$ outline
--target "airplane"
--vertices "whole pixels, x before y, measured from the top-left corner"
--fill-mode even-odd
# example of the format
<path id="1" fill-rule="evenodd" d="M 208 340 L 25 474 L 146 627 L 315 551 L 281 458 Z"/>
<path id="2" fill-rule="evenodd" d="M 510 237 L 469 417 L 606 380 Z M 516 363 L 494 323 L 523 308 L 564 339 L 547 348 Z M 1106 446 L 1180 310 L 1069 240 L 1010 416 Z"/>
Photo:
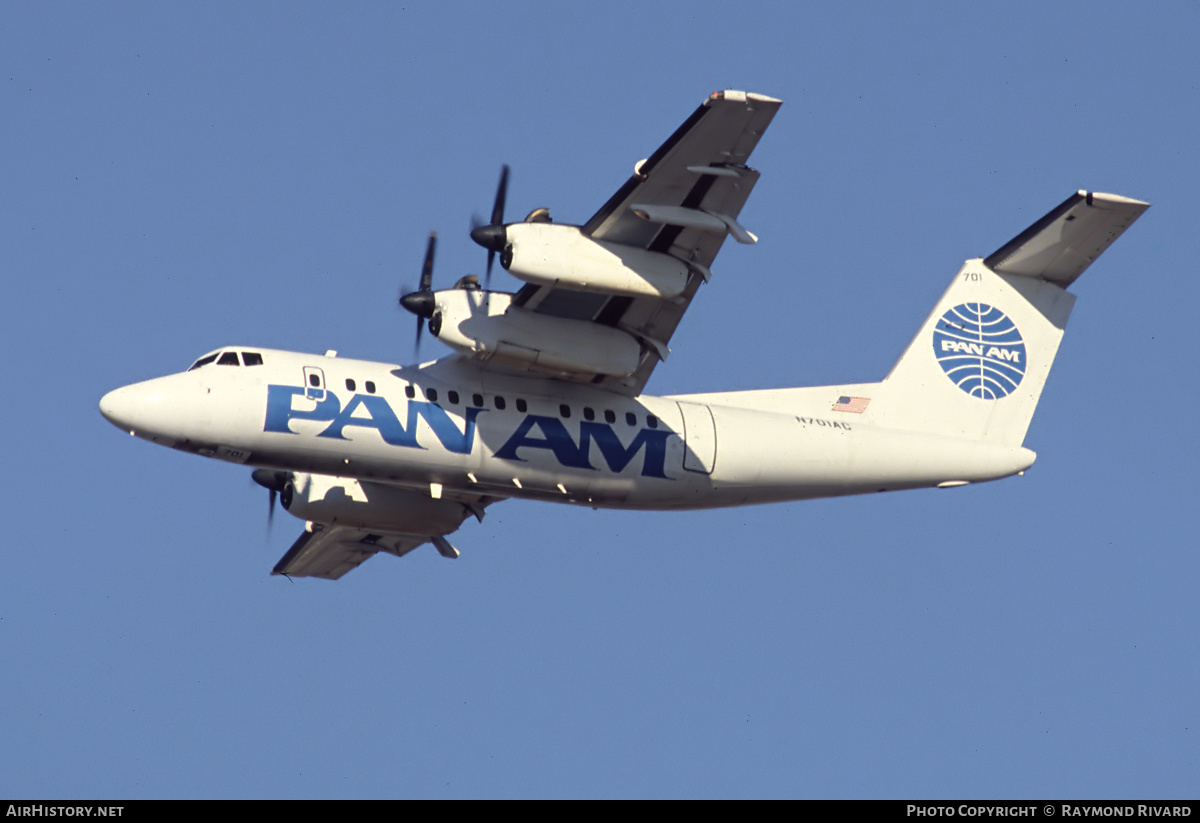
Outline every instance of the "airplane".
<path id="1" fill-rule="evenodd" d="M 724 91 L 711 94 L 582 226 L 557 223 L 541 208 L 522 221 L 504 223 L 508 170 L 502 171 L 490 223 L 475 226 L 470 237 L 488 251 L 485 285 L 469 275 L 449 289 L 432 290 L 435 235 L 431 235 L 418 288 L 399 300 L 417 319 L 417 344 L 424 327 L 455 352 L 438 360 L 409 366 L 243 345 L 224 346 L 199 358 L 185 371 L 112 390 L 99 401 L 103 416 L 129 434 L 171 448 L 253 468 L 252 478 L 304 524 L 304 531 L 273 569 L 273 574 L 337 579 L 379 552 L 400 556 L 428 543 L 449 559 L 460 554 L 447 538 L 466 520 L 507 499 L 528 499 L 616 509 L 689 510 L 921 488 L 951 488 L 1025 473 L 1037 456 L 1022 444 L 1076 297 L 1067 289 L 1150 205 L 1114 194 L 1078 191 L 989 256 L 966 261 L 882 382 L 665 396 L 642 393 L 691 301 L 714 276 L 711 266 L 727 235 L 746 245 L 758 239 L 737 219 L 760 174 L 745 164 L 782 102 L 753 92 Z M 523 285 L 512 293 L 490 289 L 494 256 Z"/>

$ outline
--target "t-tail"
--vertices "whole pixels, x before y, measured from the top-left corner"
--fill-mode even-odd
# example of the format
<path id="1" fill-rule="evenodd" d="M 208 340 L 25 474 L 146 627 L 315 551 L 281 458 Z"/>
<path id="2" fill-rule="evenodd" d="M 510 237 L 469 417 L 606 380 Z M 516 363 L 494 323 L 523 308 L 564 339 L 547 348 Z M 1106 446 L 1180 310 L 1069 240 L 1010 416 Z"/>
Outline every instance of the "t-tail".
<path id="1" fill-rule="evenodd" d="M 871 404 L 872 422 L 890 428 L 1013 445 L 1022 444 L 1064 332 L 1076 296 L 1065 290 L 1149 207 L 1147 203 L 1115 195 L 1079 191 L 989 257 L 967 261 L 882 384 L 877 384 Z"/>

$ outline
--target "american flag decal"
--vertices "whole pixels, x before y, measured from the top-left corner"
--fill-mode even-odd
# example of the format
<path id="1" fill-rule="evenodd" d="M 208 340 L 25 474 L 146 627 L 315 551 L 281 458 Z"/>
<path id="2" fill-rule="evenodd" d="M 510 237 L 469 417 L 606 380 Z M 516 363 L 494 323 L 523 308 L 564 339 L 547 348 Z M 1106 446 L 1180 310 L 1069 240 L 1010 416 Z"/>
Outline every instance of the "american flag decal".
<path id="1" fill-rule="evenodd" d="M 847 412 L 859 414 L 863 413 L 866 409 L 871 399 L 869 398 L 845 396 L 841 396 L 832 407 L 833 411 Z"/>

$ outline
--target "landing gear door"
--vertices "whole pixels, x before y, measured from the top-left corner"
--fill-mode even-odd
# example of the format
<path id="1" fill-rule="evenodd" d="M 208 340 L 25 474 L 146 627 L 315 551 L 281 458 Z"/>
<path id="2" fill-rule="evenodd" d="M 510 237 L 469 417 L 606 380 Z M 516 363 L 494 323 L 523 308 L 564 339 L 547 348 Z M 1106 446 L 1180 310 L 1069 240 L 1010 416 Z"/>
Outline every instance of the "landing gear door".
<path id="1" fill-rule="evenodd" d="M 716 434 L 715 423 L 710 409 L 706 406 L 679 401 L 678 404 L 684 421 L 684 438 L 685 444 L 683 466 L 685 470 L 711 475 L 715 464 L 716 450 Z"/>
<path id="2" fill-rule="evenodd" d="M 312 367 L 303 367 L 304 374 L 305 396 L 309 399 L 320 402 L 325 400 L 326 393 L 323 372 L 320 368 Z"/>

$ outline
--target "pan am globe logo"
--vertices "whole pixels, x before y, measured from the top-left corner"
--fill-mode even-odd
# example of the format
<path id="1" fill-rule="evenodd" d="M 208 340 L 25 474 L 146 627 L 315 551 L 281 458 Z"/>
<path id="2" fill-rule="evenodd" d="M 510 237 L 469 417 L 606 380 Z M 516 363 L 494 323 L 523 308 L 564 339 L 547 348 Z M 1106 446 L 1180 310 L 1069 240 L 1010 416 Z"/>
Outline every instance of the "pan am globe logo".
<path id="1" fill-rule="evenodd" d="M 984 303 L 963 303 L 945 312 L 935 325 L 933 344 L 935 356 L 948 377 L 963 391 L 973 397 L 990 400 L 1003 398 L 1015 390 L 1023 378 L 1026 366 L 1026 348 L 1019 331 L 1013 321 L 997 308 Z"/>

